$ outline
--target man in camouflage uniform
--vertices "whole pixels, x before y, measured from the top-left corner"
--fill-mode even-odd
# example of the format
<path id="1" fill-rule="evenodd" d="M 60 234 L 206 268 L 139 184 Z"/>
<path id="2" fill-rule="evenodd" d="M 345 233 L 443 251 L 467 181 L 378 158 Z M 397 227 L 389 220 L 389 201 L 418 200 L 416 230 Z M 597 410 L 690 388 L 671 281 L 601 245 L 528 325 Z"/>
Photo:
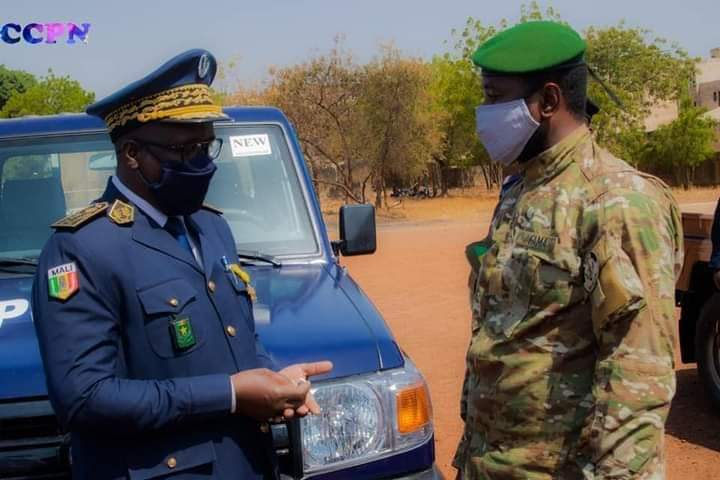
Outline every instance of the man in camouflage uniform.
<path id="1" fill-rule="evenodd" d="M 507 164 L 518 162 L 521 171 L 519 180 L 504 191 L 487 238 L 474 247 L 478 268 L 471 285 L 472 329 L 461 408 L 465 429 L 453 463 L 462 479 L 664 479 L 663 428 L 675 390 L 674 360 L 675 324 L 674 284 L 682 263 L 682 235 L 680 213 L 668 187 L 658 180 L 637 170 L 596 145 L 583 117 L 587 77 L 583 41 L 571 28 L 550 22 L 531 22 L 508 29 L 482 45 L 472 59 L 482 68 L 486 104 L 477 109 L 478 133 L 492 159 Z"/>

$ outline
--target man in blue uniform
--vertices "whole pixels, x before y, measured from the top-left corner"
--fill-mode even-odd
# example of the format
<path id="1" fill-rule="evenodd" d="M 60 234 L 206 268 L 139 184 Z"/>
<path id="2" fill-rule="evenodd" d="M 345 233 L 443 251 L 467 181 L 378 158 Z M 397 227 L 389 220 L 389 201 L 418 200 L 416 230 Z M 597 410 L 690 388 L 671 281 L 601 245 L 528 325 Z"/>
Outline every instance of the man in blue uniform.
<path id="1" fill-rule="evenodd" d="M 267 419 L 318 412 L 305 378 L 331 370 L 330 362 L 296 365 L 275 373 L 271 360 L 256 338 L 252 313 L 252 289 L 248 275 L 236 262 L 235 243 L 229 227 L 217 211 L 202 205 L 222 143 L 214 135 L 212 122 L 226 118 L 210 98 L 209 86 L 217 70 L 214 58 L 204 50 L 193 50 L 177 56 L 146 77 L 89 107 L 87 113 L 104 118 L 117 151 L 118 167 L 101 199 L 92 205 L 53 224 L 56 230 L 42 252 L 33 292 L 34 317 L 45 368 L 50 398 L 62 425 L 72 433 L 73 479 L 213 479 L 273 478 L 277 475 Z"/>

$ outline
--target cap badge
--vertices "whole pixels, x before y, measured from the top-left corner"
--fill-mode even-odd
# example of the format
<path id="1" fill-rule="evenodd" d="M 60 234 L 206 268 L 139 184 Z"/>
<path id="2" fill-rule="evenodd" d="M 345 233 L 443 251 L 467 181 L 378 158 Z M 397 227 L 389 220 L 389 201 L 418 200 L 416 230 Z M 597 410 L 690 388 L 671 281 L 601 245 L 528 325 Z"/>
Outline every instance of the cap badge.
<path id="1" fill-rule="evenodd" d="M 200 58 L 198 62 L 198 75 L 199 79 L 204 79 L 208 73 L 210 69 L 210 59 L 208 54 L 203 54 Z"/>

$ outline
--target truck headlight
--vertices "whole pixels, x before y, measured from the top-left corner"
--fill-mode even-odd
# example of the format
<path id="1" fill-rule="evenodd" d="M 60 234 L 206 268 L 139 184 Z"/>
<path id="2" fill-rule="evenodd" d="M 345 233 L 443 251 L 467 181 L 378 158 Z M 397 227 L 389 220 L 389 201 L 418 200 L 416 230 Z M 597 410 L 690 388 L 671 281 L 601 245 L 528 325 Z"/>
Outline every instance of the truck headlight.
<path id="1" fill-rule="evenodd" d="M 421 375 L 408 358 L 403 368 L 319 384 L 311 390 L 322 410 L 321 415 L 305 417 L 302 421 L 302 435 L 304 470 L 308 474 L 339 469 L 374 460 L 417 447 L 430 439 L 433 433 L 431 404 L 427 387 Z"/>

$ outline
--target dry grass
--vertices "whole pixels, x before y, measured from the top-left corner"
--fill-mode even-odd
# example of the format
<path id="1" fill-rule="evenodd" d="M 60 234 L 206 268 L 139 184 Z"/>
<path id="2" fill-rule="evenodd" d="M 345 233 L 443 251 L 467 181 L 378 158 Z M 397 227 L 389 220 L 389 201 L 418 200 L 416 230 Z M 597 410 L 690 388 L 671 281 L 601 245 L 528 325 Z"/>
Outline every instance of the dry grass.
<path id="1" fill-rule="evenodd" d="M 475 188 L 470 189 L 453 189 L 448 197 L 425 199 L 418 199 L 406 198 L 400 199 L 390 198 L 391 207 L 378 210 L 377 215 L 377 221 L 381 224 L 426 222 L 435 221 L 472 221 L 481 217 L 488 209 L 492 210 L 497 202 L 498 192 Z M 716 187 L 700 187 L 687 190 L 679 189 L 672 189 L 679 204 L 709 202 L 716 202 L 720 196 L 720 186 Z M 323 214 L 328 224 L 336 225 L 339 208 L 343 204 L 342 200 L 323 198 L 321 200 Z"/>

